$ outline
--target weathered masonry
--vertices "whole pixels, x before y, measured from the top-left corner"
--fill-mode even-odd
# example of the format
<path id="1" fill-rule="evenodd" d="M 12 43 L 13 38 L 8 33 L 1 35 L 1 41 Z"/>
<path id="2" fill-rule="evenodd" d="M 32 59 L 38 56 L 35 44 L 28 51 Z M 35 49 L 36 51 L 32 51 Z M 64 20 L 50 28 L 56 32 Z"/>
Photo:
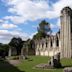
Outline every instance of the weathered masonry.
<path id="1" fill-rule="evenodd" d="M 54 35 L 50 35 L 50 36 L 39 40 L 35 40 L 33 44 L 32 43 L 32 47 L 36 50 L 33 51 L 35 55 L 48 56 L 53 56 L 57 54 L 58 53 L 60 53 L 60 57 L 62 58 L 66 57 L 67 58 L 72 58 L 72 9 L 68 7 L 66 7 L 62 9 L 61 12 L 60 19 L 61 23 L 61 27 L 60 32 L 56 33 L 56 35 L 52 36 Z M 25 44 L 24 42 L 24 45 L 21 51 L 21 54 L 24 55 L 25 51 L 24 53 L 25 49 L 29 48 L 28 47 L 28 44 L 27 43 Z M 9 51 L 9 56 L 11 56 L 12 48 L 10 48 Z M 27 53 L 30 53 L 28 51 L 31 51 L 29 50 L 28 50 L 27 49 Z"/>
<path id="2" fill-rule="evenodd" d="M 51 35 L 50 37 L 44 39 L 38 40 L 35 41 L 35 50 L 36 48 L 35 52 L 36 50 L 36 55 L 48 56 L 52 56 L 58 53 L 60 53 L 61 57 L 62 58 L 66 57 L 67 58 L 71 58 L 72 56 L 72 9 L 68 7 L 66 7 L 62 9 L 60 18 L 61 24 L 61 26 L 60 33 L 58 33 L 54 36 Z"/>
<path id="3" fill-rule="evenodd" d="M 58 33 L 57 32 L 56 36 L 51 36 L 47 38 L 44 38 L 40 40 L 36 40 L 35 43 L 36 55 L 48 56 L 52 56 L 58 53 L 59 52 L 61 51 L 59 50 L 61 45 L 60 44 L 60 34 Z"/>
<path id="4" fill-rule="evenodd" d="M 65 57 L 70 58 L 72 57 L 72 12 L 71 8 L 67 7 L 65 7 L 61 12 L 61 39 L 60 37 L 61 41 L 61 57 Z"/>

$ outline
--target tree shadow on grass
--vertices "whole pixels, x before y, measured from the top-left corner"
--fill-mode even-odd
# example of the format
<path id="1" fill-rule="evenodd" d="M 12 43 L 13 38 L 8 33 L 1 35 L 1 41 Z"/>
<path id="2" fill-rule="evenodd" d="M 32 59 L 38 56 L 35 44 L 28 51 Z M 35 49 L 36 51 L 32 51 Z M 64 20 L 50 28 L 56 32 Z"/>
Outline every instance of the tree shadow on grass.
<path id="1" fill-rule="evenodd" d="M 63 68 L 68 67 L 72 67 L 72 65 L 64 65 Z"/>
<path id="2" fill-rule="evenodd" d="M 2 60 L 0 60 L 0 72 L 24 72 L 26 71 L 21 71 L 16 67 L 12 65 L 6 61 Z"/>

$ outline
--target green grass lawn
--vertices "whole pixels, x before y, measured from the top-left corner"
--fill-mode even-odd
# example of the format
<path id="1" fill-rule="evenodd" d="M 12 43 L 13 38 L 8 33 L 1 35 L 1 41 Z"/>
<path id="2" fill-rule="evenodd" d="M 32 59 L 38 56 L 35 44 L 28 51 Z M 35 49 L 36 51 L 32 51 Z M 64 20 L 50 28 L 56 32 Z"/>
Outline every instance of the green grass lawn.
<path id="1" fill-rule="evenodd" d="M 47 63 L 50 58 L 43 56 L 31 56 L 31 58 L 30 56 L 28 60 L 22 60 L 21 63 L 15 66 L 13 66 L 9 64 L 6 62 L 4 62 L 0 61 L 0 72 L 63 72 L 63 68 L 59 69 L 50 69 L 46 70 L 42 69 L 38 69 L 34 68 L 37 64 L 43 63 Z M 72 66 L 72 59 L 62 59 L 61 62 L 64 67 L 71 66 Z M 7 63 L 8 65 L 7 66 L 3 65 Z"/>

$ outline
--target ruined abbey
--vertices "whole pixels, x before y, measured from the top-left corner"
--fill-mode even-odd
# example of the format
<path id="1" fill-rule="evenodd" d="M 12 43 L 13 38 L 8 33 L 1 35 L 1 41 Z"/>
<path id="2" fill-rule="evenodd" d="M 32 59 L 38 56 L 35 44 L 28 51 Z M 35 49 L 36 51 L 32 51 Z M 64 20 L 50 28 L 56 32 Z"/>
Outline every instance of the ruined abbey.
<path id="1" fill-rule="evenodd" d="M 72 58 L 72 9 L 68 7 L 66 7 L 62 9 L 61 12 L 60 18 L 61 26 L 60 32 L 56 33 L 56 35 L 55 36 L 51 35 L 51 36 L 40 40 L 36 40 L 35 43 L 35 53 L 36 55 L 47 56 L 53 56 L 57 54 L 58 53 L 60 53 L 60 57 L 62 58 L 66 57 L 67 58 Z"/>
<path id="2" fill-rule="evenodd" d="M 21 54 L 22 56 L 26 54 L 27 56 L 29 53 L 33 53 L 33 55 L 49 56 L 53 56 L 57 54 L 58 53 L 60 53 L 60 57 L 62 58 L 66 57 L 64 58 L 72 58 L 72 9 L 68 7 L 66 7 L 62 9 L 61 12 L 60 19 L 61 27 L 60 32 L 57 32 L 56 35 L 51 35 L 48 37 L 42 39 L 36 40 L 35 39 L 32 45 L 32 49 L 31 50 L 27 50 L 30 48 L 28 48 L 28 44 L 29 43 L 25 42 L 22 49 L 21 50 Z M 13 55 L 10 53 L 12 52 L 13 54 L 12 48 L 9 48 L 9 56 Z M 15 53 L 16 53 L 16 52 L 14 49 Z"/>

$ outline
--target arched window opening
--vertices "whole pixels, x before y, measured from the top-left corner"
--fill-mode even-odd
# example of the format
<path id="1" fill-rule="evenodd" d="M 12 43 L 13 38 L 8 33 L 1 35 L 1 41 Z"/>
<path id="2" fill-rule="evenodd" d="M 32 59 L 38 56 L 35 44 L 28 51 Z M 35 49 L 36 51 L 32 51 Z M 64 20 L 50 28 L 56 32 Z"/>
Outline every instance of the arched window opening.
<path id="1" fill-rule="evenodd" d="M 44 44 L 43 42 L 42 45 L 42 49 L 44 45 Z"/>
<path id="2" fill-rule="evenodd" d="M 51 39 L 51 48 L 53 46 L 52 41 Z"/>
<path id="3" fill-rule="evenodd" d="M 47 44 L 48 44 L 46 41 L 46 47 L 47 49 Z"/>
<path id="4" fill-rule="evenodd" d="M 59 46 L 59 41 L 57 36 L 56 42 L 56 46 Z"/>

